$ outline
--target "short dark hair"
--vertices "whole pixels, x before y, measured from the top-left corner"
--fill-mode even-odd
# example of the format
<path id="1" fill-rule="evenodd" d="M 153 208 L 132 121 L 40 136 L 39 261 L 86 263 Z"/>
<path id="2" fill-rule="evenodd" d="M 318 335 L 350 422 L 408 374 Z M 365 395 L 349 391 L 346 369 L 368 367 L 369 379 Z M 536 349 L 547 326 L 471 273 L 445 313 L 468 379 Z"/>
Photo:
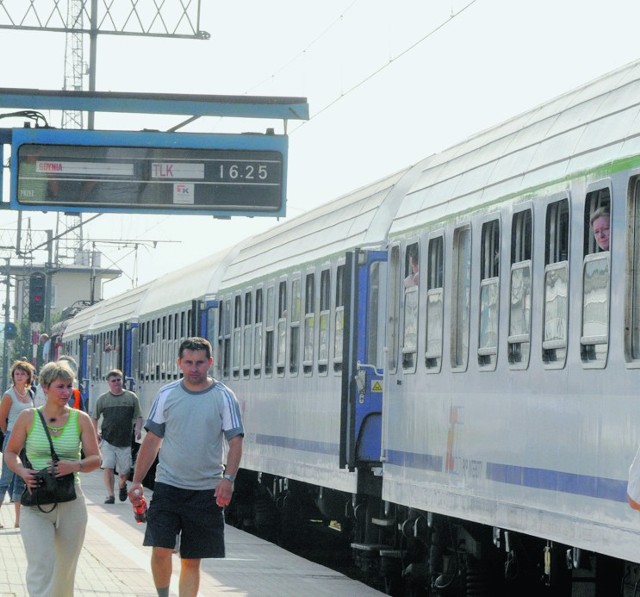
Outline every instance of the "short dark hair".
<path id="1" fill-rule="evenodd" d="M 179 358 L 182 358 L 185 350 L 198 351 L 205 351 L 207 359 L 212 358 L 212 347 L 210 342 L 206 338 L 198 337 L 191 337 L 184 340 L 181 344 L 179 350 Z"/>

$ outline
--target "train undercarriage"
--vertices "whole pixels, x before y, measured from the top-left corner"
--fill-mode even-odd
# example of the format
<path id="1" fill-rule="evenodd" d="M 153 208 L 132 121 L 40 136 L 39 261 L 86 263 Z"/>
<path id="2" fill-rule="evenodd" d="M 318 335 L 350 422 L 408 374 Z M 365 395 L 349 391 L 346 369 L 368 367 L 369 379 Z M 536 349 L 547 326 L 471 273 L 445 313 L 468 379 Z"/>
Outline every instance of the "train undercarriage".
<path id="1" fill-rule="evenodd" d="M 546 597 L 640 597 L 640 565 L 634 564 L 534 537 L 384 502 L 376 489 L 379 479 L 371 476 L 365 491 L 356 496 L 264 474 L 241 470 L 237 480 L 234 498 L 227 512 L 227 522 L 293 551 L 314 553 L 310 558 L 335 568 L 355 570 L 359 579 L 390 595 L 413 597 L 480 597 L 501 595 L 518 597 L 526 595 Z"/>

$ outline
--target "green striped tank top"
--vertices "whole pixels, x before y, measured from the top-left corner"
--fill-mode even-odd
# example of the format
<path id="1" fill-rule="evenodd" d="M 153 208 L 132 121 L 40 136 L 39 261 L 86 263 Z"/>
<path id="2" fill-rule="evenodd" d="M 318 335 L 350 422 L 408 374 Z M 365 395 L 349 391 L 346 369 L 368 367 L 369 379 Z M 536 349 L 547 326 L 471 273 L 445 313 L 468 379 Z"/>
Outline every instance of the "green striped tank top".
<path id="1" fill-rule="evenodd" d="M 47 466 L 51 460 L 51 453 L 49 443 L 40 416 L 34 410 L 34 420 L 27 433 L 26 448 L 27 456 L 34 470 L 39 470 Z M 81 435 L 79 421 L 79 411 L 71 409 L 68 419 L 60 436 L 56 437 L 51 436 L 56 453 L 61 460 L 80 460 Z"/>

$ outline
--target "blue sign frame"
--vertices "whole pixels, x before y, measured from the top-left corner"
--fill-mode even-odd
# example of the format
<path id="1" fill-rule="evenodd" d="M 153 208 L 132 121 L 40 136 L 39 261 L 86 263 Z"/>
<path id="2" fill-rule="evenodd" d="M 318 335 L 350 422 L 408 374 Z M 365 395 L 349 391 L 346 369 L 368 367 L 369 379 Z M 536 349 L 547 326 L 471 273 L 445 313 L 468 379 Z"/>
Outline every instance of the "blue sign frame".
<path id="1" fill-rule="evenodd" d="M 151 213 L 229 216 L 263 216 L 282 217 L 286 215 L 286 189 L 288 150 L 287 135 L 261 134 L 224 134 L 38 129 L 12 129 L 11 183 L 10 208 L 19 210 L 112 213 Z"/>

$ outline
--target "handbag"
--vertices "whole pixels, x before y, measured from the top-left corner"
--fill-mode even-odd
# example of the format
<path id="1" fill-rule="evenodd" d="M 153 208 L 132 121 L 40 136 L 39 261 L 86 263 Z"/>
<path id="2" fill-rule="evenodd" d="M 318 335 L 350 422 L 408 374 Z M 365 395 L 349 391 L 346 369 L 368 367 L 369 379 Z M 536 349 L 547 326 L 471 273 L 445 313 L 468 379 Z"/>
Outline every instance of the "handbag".
<path id="1" fill-rule="evenodd" d="M 36 411 L 40 417 L 49 442 L 52 459 L 52 466 L 44 468 L 36 472 L 37 486 L 30 490 L 26 486 L 23 492 L 20 501 L 22 506 L 37 506 L 40 511 L 47 513 L 51 512 L 55 508 L 58 503 L 68 502 L 76 499 L 75 478 L 73 473 L 59 477 L 56 477 L 53 473 L 53 465 L 60 460 L 53 446 L 52 440 L 44 418 L 40 410 L 36 408 Z M 25 456 L 26 463 L 29 468 L 32 468 L 31 464 Z M 51 505 L 50 509 L 46 510 L 41 507 L 47 505 Z"/>

